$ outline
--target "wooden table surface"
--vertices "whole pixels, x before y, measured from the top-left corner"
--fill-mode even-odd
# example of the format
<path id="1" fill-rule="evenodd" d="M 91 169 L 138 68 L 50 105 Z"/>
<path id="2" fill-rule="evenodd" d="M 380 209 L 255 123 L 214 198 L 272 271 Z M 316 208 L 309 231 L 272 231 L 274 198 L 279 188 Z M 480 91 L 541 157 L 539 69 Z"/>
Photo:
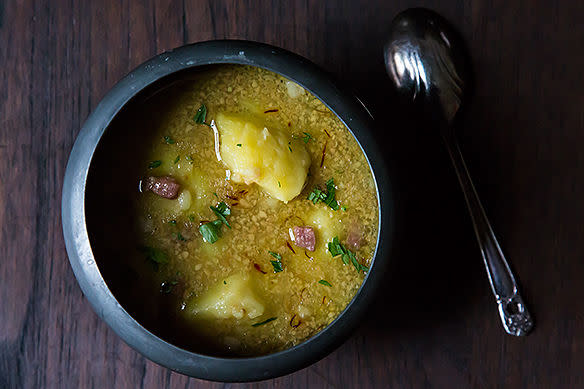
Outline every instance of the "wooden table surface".
<path id="1" fill-rule="evenodd" d="M 322 387 L 343 388 L 584 388 L 584 162 L 584 22 L 584 2 L 536 0 L 334 1 L 89 1 L 8 1 L 0 1 L 0 228 L 0 388 L 116 388 L 219 387 L 290 388 Z M 395 184 L 402 200 L 397 204 L 403 215 L 397 226 L 398 247 L 386 282 L 360 328 L 336 352 L 308 368 L 282 378 L 253 384 L 223 384 L 190 379 L 154 364 L 128 347 L 94 314 L 80 290 L 68 262 L 61 229 L 60 210 L 61 187 L 68 155 L 81 125 L 106 92 L 126 73 L 153 55 L 186 43 L 217 38 L 243 38 L 271 43 L 304 55 L 352 86 L 372 108 L 385 131 L 378 134 L 396 168 Z M 418 4 L 437 10 L 459 28 L 474 60 L 475 89 L 458 137 L 477 187 L 504 250 L 520 279 L 524 295 L 536 319 L 536 328 L 528 338 L 512 338 L 503 332 L 455 176 L 437 134 L 394 100 L 380 54 L 391 20 L 401 10 Z"/>

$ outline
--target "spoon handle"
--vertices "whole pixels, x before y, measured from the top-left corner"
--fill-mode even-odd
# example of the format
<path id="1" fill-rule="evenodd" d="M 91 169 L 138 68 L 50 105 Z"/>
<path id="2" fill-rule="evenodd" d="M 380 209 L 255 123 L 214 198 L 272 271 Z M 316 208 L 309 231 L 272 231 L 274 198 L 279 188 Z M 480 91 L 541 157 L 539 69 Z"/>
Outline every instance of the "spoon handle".
<path id="1" fill-rule="evenodd" d="M 445 135 L 444 139 L 462 189 L 473 224 L 475 233 L 478 241 L 493 293 L 496 299 L 501 320 L 505 330 L 509 335 L 522 336 L 527 335 L 533 326 L 533 322 L 520 294 L 515 278 L 500 247 L 480 201 L 457 143 L 453 136 Z"/>

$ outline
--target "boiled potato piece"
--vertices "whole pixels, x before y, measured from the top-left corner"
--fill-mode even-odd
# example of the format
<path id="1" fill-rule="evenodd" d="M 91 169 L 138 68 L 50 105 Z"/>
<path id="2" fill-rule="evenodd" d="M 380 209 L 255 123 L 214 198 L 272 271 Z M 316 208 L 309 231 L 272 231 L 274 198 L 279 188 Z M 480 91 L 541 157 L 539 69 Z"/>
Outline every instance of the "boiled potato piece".
<path id="1" fill-rule="evenodd" d="M 270 195 L 282 201 L 287 202 L 297 196 L 302 190 L 305 183 L 310 163 L 310 157 L 303 142 L 298 139 L 293 139 L 289 134 L 274 126 L 268 126 L 258 117 L 251 115 L 219 113 L 215 119 L 221 139 L 220 153 L 223 160 L 232 173 L 232 180 L 249 184 L 256 183 Z"/>
<path id="2" fill-rule="evenodd" d="M 327 243 L 329 242 L 342 231 L 342 220 L 337 216 L 338 214 L 327 207 L 321 206 L 316 206 L 313 211 L 308 214 L 306 220 L 312 227 L 313 225 L 316 235 L 316 250 L 321 249 L 326 251 Z"/>
<path id="3" fill-rule="evenodd" d="M 214 285 L 205 293 L 201 296 L 194 299 L 189 306 L 189 311 L 197 317 L 204 319 L 223 319 L 232 318 L 241 319 L 245 317 L 252 319 L 262 315 L 264 311 L 264 306 L 255 295 L 250 280 L 241 274 L 236 274 L 220 281 Z"/>

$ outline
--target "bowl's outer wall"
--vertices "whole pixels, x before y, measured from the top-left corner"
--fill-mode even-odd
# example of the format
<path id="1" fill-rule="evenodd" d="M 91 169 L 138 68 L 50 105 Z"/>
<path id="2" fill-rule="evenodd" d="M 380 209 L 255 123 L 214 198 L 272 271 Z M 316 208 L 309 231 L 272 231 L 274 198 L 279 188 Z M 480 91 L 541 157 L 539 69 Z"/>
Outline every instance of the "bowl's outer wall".
<path id="1" fill-rule="evenodd" d="M 334 350 L 356 327 L 384 274 L 393 240 L 393 220 L 394 202 L 384 158 L 373 135 L 374 123 L 368 112 L 356 97 L 340 89 L 330 76 L 308 60 L 282 49 L 260 43 L 245 41 L 208 41 L 185 46 L 159 55 L 141 65 L 125 77 L 112 88 L 87 119 L 76 140 L 68 162 L 63 187 L 62 210 L 63 229 L 69 260 L 82 290 L 98 315 L 128 344 L 150 359 L 173 370 L 195 377 L 212 380 L 237 382 L 262 380 L 286 374 L 312 364 Z M 102 135 L 116 114 L 137 94 L 152 83 L 176 72 L 205 65 L 230 63 L 257 66 L 278 73 L 300 84 L 320 99 L 341 119 L 354 135 L 365 153 L 375 177 L 380 208 L 379 217 L 380 230 L 374 262 L 361 288 L 352 301 L 333 323 L 304 343 L 278 353 L 250 358 L 220 358 L 198 354 L 173 346 L 151 333 L 134 320 L 117 301 L 102 278 L 91 249 L 85 219 L 85 192 L 87 175 L 93 154 Z"/>

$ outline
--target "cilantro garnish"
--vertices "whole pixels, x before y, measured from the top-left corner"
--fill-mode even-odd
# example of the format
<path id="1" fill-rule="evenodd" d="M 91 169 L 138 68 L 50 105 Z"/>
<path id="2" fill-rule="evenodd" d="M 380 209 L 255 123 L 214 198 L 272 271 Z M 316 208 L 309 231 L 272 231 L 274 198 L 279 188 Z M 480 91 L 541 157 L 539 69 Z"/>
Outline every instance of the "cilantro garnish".
<path id="1" fill-rule="evenodd" d="M 195 123 L 210 126 L 210 124 L 206 123 L 205 120 L 206 120 L 207 108 L 205 104 L 201 104 L 201 105 L 197 111 L 193 119 L 194 119 Z"/>
<path id="2" fill-rule="evenodd" d="M 269 254 L 277 260 L 272 260 L 270 261 L 273 267 L 275 273 L 277 273 L 283 271 L 283 265 L 281 261 L 282 257 L 281 255 L 277 253 L 272 251 L 268 251 Z"/>
<path id="3" fill-rule="evenodd" d="M 278 260 L 281 260 L 282 259 L 281 255 L 277 253 L 272 251 L 268 251 L 269 254 Z"/>
<path id="4" fill-rule="evenodd" d="M 333 177 L 326 182 L 326 192 L 317 187 L 315 187 L 309 195 L 307 199 L 315 204 L 322 201 L 323 202 L 334 210 L 338 210 L 339 206 L 335 196 L 336 190 Z"/>
<path id="5" fill-rule="evenodd" d="M 343 245 L 339 241 L 337 235 L 332 241 L 328 243 L 328 249 L 332 257 L 341 256 L 341 259 L 345 265 L 351 263 L 355 267 L 357 271 L 367 271 L 370 269 L 366 266 L 361 264 L 357 261 L 355 253 L 349 250 Z"/>
<path id="6" fill-rule="evenodd" d="M 210 205 L 210 208 L 215 214 L 219 219 L 202 225 L 198 228 L 206 242 L 213 243 L 217 241 L 221 235 L 221 227 L 224 223 L 227 227 L 232 228 L 226 218 L 226 216 L 230 215 L 230 210 L 227 204 L 221 201 L 216 207 Z"/>
<path id="7" fill-rule="evenodd" d="M 151 169 L 157 168 L 157 167 L 161 166 L 162 162 L 161 160 L 154 160 L 156 161 L 151 161 L 148 166 Z"/>
<path id="8" fill-rule="evenodd" d="M 231 228 L 230 224 L 229 223 L 226 218 L 226 216 L 230 215 L 230 210 L 226 203 L 224 202 L 220 202 L 217 207 L 210 206 L 210 208 L 221 221 L 229 228 Z"/>
<path id="9" fill-rule="evenodd" d="M 210 243 L 214 243 L 218 240 L 221 235 L 221 226 L 223 222 L 221 220 L 217 220 L 203 224 L 198 228 L 203 237 L 204 241 Z"/>

